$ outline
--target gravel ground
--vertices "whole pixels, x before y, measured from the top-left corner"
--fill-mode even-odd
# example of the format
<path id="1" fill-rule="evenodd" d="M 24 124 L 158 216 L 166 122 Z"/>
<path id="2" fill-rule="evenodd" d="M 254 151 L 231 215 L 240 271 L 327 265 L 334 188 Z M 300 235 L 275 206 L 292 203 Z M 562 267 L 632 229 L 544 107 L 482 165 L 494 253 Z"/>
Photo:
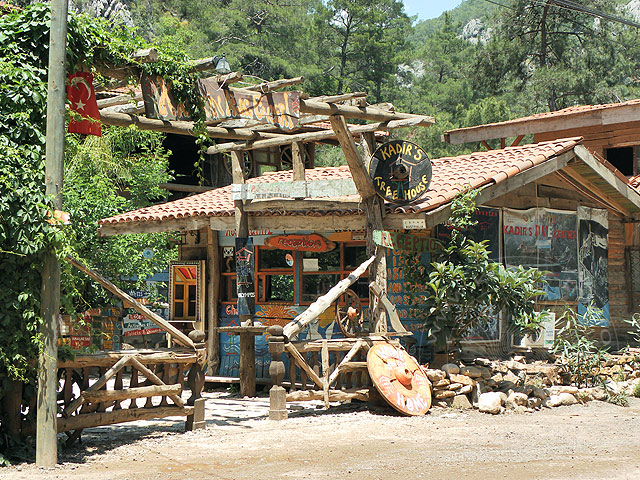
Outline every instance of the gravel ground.
<path id="1" fill-rule="evenodd" d="M 256 480 L 265 478 L 356 479 L 437 478 L 478 479 L 510 478 L 525 479 L 640 479 L 640 399 L 632 398 L 630 407 L 624 408 L 601 402 L 542 410 L 531 414 L 508 413 L 493 416 L 477 412 L 432 408 L 428 415 L 420 417 L 403 417 L 386 408 L 369 409 L 366 404 L 356 403 L 337 406 L 325 411 L 319 402 L 305 402 L 289 406 L 290 418 L 282 423 L 267 420 L 268 398 L 244 399 L 222 392 L 207 393 L 206 429 L 182 434 L 185 422 L 180 418 L 138 422 L 85 430 L 81 443 L 60 453 L 61 464 L 51 469 L 40 469 L 28 463 L 0 469 L 0 479 L 120 479 L 186 480 L 203 478 Z"/>

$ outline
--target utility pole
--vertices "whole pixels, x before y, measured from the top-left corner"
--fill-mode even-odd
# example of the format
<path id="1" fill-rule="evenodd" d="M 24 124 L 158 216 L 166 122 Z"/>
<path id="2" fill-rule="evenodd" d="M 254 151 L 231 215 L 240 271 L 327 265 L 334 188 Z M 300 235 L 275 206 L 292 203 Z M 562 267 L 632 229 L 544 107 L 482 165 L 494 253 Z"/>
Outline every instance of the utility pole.
<path id="1" fill-rule="evenodd" d="M 36 446 L 36 465 L 43 467 L 51 467 L 57 464 L 57 328 L 60 305 L 60 265 L 54 252 L 49 252 L 46 257 L 42 274 L 42 287 L 41 310 L 43 321 L 41 332 L 44 345 L 38 361 L 37 423 Z M 62 209 L 62 189 L 64 164 L 66 77 L 66 49 L 68 0 L 51 0 L 51 21 L 49 51 L 47 114 L 46 137 L 46 168 L 45 177 L 46 193 L 53 196 L 55 209 Z"/>

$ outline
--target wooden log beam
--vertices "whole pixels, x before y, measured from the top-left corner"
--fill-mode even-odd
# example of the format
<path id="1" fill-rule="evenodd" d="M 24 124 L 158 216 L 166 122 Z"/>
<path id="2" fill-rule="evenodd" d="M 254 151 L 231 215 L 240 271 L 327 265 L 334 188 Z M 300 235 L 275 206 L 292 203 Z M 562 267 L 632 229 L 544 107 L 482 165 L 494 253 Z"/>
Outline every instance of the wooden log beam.
<path id="1" fill-rule="evenodd" d="M 96 391 L 106 385 L 107 381 L 125 366 L 134 357 L 131 355 L 125 355 L 94 383 L 83 392 L 67 406 L 62 413 L 64 417 L 68 417 L 80 407 L 85 402 L 86 398 L 83 394 L 87 392 L 90 393 Z"/>
<path id="2" fill-rule="evenodd" d="M 328 381 L 329 385 L 331 385 L 335 382 L 342 371 L 343 371 L 345 364 L 349 363 L 354 356 L 358 353 L 363 346 L 364 346 L 365 342 L 359 339 L 352 347 L 342 360 L 329 378 Z"/>
<path id="3" fill-rule="evenodd" d="M 355 399 L 363 401 L 368 401 L 369 397 L 369 388 L 362 388 L 358 389 L 338 390 L 328 390 L 329 401 L 341 402 Z M 294 392 L 290 392 L 286 397 L 286 402 L 293 402 L 315 400 L 322 400 L 324 397 L 324 393 L 322 390 L 318 391 L 310 390 L 299 390 Z"/>
<path id="4" fill-rule="evenodd" d="M 342 102 L 356 98 L 367 98 L 367 92 L 354 92 L 350 93 L 338 95 L 330 95 L 314 97 L 309 99 L 309 101 L 316 102 L 333 103 L 337 103 Z"/>
<path id="5" fill-rule="evenodd" d="M 179 343 L 187 347 L 196 348 L 193 342 L 189 337 L 158 315 L 153 312 L 119 288 L 110 281 L 100 275 L 87 267 L 74 258 L 67 256 L 66 259 L 70 264 L 87 275 L 116 296 L 130 305 L 139 313 L 143 315 L 168 333 Z"/>
<path id="6" fill-rule="evenodd" d="M 194 123 L 187 121 L 167 121 L 159 120 L 123 113 L 118 113 L 107 111 L 100 111 L 100 119 L 103 124 L 117 126 L 127 126 L 134 125 L 142 130 L 149 130 L 188 136 L 194 136 Z M 284 138 L 287 140 L 283 144 L 290 143 L 290 136 L 266 132 L 259 133 L 247 128 L 230 128 L 209 126 L 205 128 L 210 137 L 217 138 L 243 140 L 264 140 L 271 139 Z"/>
<path id="7" fill-rule="evenodd" d="M 226 143 L 208 147 L 207 154 L 223 153 L 233 151 L 238 151 L 259 149 L 279 146 L 289 144 L 293 142 L 315 142 L 330 139 L 336 139 L 336 134 L 331 130 L 322 130 L 324 131 L 309 132 L 291 135 L 283 135 L 271 134 L 273 138 L 265 139 L 258 139 L 247 142 L 231 143 Z M 380 122 L 363 125 L 353 126 L 348 129 L 352 135 L 366 132 L 387 131 L 399 128 L 411 127 L 415 126 L 422 121 L 418 118 L 408 118 L 410 119 L 395 120 L 384 122 Z M 266 131 L 259 135 L 269 135 Z M 235 132 L 240 131 L 244 129 L 236 129 Z"/>
<path id="8" fill-rule="evenodd" d="M 329 371 L 330 367 L 329 356 L 328 344 L 326 338 L 322 342 L 321 361 L 322 359 L 322 371 L 323 375 L 322 379 L 323 385 L 323 397 L 324 403 L 326 408 L 329 408 Z"/>
<path id="9" fill-rule="evenodd" d="M 298 333 L 307 325 L 321 314 L 341 295 L 368 269 L 375 259 L 375 255 L 364 262 L 346 278 L 339 282 L 324 295 L 320 297 L 313 303 L 302 313 L 295 318 L 284 327 L 284 335 L 289 339 Z"/>
<path id="10" fill-rule="evenodd" d="M 181 352 L 170 351 L 150 353 L 147 351 L 131 350 L 120 353 L 78 354 L 72 359 L 58 361 L 58 368 L 67 368 L 102 367 L 109 367 L 113 365 L 124 356 L 131 355 L 137 355 L 140 362 L 146 365 L 153 364 L 167 364 L 171 363 L 184 364 L 196 363 L 197 357 L 196 353 L 187 351 Z"/>
<path id="11" fill-rule="evenodd" d="M 373 183 L 367 172 L 363 161 L 357 149 L 352 135 L 349 131 L 345 118 L 339 115 L 330 117 L 331 125 L 340 144 L 351 172 L 352 178 L 361 197 L 364 201 L 377 195 Z"/>
<path id="12" fill-rule="evenodd" d="M 170 385 L 156 385 L 115 390 L 106 390 L 87 392 L 83 392 L 82 395 L 87 403 L 101 403 L 119 401 L 130 399 L 158 396 L 179 395 L 182 390 L 182 384 L 174 384 Z"/>
<path id="13" fill-rule="evenodd" d="M 246 90 L 255 92 L 259 92 L 264 94 L 272 91 L 287 87 L 296 85 L 301 83 L 304 81 L 304 77 L 296 77 L 289 79 L 280 79 L 275 81 L 265 82 L 255 85 L 248 86 L 237 90 Z"/>
<path id="14" fill-rule="evenodd" d="M 73 430 L 79 430 L 98 426 L 109 425 L 139 420 L 146 420 L 156 418 L 163 418 L 173 416 L 188 416 L 193 414 L 194 407 L 188 406 L 179 407 L 175 406 L 169 406 L 167 407 L 160 407 L 129 409 L 125 409 L 107 412 L 82 414 L 72 416 L 68 418 L 58 418 L 57 423 L 57 432 L 60 433 Z"/>
<path id="15" fill-rule="evenodd" d="M 219 295 L 220 263 L 218 243 L 218 232 L 207 228 L 208 237 L 207 242 L 206 276 L 207 288 L 207 322 L 208 326 L 207 349 L 208 359 L 207 363 L 209 375 L 217 374 L 220 361 L 220 337 L 217 330 L 219 326 L 218 307 Z"/>
<path id="16" fill-rule="evenodd" d="M 144 365 L 138 361 L 137 357 L 131 357 L 131 364 L 151 382 L 157 385 L 163 386 L 167 385 L 163 381 L 148 368 Z M 172 394 L 168 395 L 178 407 L 184 407 L 184 402 L 180 396 Z M 198 364 L 193 364 L 191 368 L 197 368 Z"/>
<path id="17" fill-rule="evenodd" d="M 417 119 L 415 126 L 427 127 L 435 123 L 434 117 L 415 115 L 397 112 L 393 113 L 379 108 L 371 107 L 360 107 L 332 104 L 300 99 L 300 112 L 305 113 L 319 115 L 341 115 L 346 118 L 359 119 L 379 122 L 406 119 Z"/>
<path id="18" fill-rule="evenodd" d="M 142 100 L 142 93 L 138 92 L 133 95 L 126 94 L 118 95 L 113 97 L 97 100 L 97 104 L 99 109 L 129 104 L 130 103 L 135 103 Z"/>
<path id="19" fill-rule="evenodd" d="M 290 354 L 293 359 L 298 365 L 309 377 L 319 388 L 323 388 L 323 382 L 320 378 L 315 372 L 308 364 L 304 358 L 298 350 L 290 343 L 286 343 L 285 346 L 286 351 Z"/>

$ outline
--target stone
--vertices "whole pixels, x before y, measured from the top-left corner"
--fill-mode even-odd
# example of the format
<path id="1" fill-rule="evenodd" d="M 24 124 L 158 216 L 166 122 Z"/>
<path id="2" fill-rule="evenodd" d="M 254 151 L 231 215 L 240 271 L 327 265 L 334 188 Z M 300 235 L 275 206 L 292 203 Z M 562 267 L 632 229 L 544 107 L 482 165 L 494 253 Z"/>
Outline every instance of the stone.
<path id="1" fill-rule="evenodd" d="M 442 380 L 446 378 L 446 374 L 444 371 L 437 369 L 428 369 L 424 372 L 426 373 L 428 378 L 432 383 L 435 382 Z"/>
<path id="2" fill-rule="evenodd" d="M 460 367 L 454 364 L 449 363 L 442 365 L 441 370 L 442 370 L 448 374 L 459 374 L 460 372 Z"/>
<path id="3" fill-rule="evenodd" d="M 501 412 L 502 403 L 502 399 L 499 393 L 495 392 L 488 392 L 480 395 L 478 399 L 478 410 L 485 413 L 497 414 Z"/>
<path id="4" fill-rule="evenodd" d="M 432 384 L 434 389 L 443 388 L 447 388 L 448 386 L 451 382 L 447 379 L 442 379 Z"/>
<path id="5" fill-rule="evenodd" d="M 573 395 L 577 393 L 578 391 L 578 387 L 572 386 L 558 385 L 554 385 L 556 386 L 552 386 L 548 387 L 549 394 L 552 395 L 558 395 L 562 393 L 567 393 Z"/>
<path id="6" fill-rule="evenodd" d="M 532 397 L 527 399 L 527 407 L 533 409 L 538 409 L 542 405 L 542 401 L 540 398 L 536 397 Z"/>
<path id="7" fill-rule="evenodd" d="M 589 401 L 596 400 L 604 401 L 607 396 L 605 389 L 601 387 L 590 387 L 588 388 L 581 388 L 575 396 L 579 400 L 585 402 Z"/>
<path id="8" fill-rule="evenodd" d="M 460 368 L 460 369 L 458 373 L 460 373 L 469 377 L 474 378 L 478 378 L 482 377 L 482 369 L 481 367 L 471 366 L 467 366 Z"/>
<path id="9" fill-rule="evenodd" d="M 544 405 L 550 407 L 555 407 L 563 405 L 571 405 L 579 403 L 575 396 L 569 393 L 563 392 L 556 395 L 552 395 L 547 399 L 545 400 Z"/>
<path id="10" fill-rule="evenodd" d="M 451 383 L 448 388 L 449 390 L 453 391 L 461 389 L 463 386 L 463 384 L 459 383 Z"/>
<path id="11" fill-rule="evenodd" d="M 498 384 L 498 390 L 502 392 L 508 392 L 509 390 L 513 390 L 515 391 L 516 386 L 513 382 L 509 381 L 503 381 Z"/>
<path id="12" fill-rule="evenodd" d="M 548 398 L 550 394 L 548 390 L 538 387 L 534 387 L 532 393 L 535 397 L 540 399 L 541 400 Z"/>
<path id="13" fill-rule="evenodd" d="M 495 373 L 492 377 L 491 375 L 490 379 L 496 382 L 500 382 L 504 379 L 502 374 L 498 372 L 499 373 Z"/>
<path id="14" fill-rule="evenodd" d="M 481 377 L 486 380 L 486 379 L 490 379 L 492 375 L 492 371 L 489 369 L 484 367 L 480 367 L 481 369 Z"/>
<path id="15" fill-rule="evenodd" d="M 473 391 L 474 387 L 473 385 L 464 385 L 461 389 L 456 392 L 459 394 L 465 394 L 465 395 L 470 393 Z"/>
<path id="16" fill-rule="evenodd" d="M 473 379 L 465 375 L 457 374 L 449 374 L 449 378 L 452 383 L 459 383 L 465 385 L 472 385 L 476 382 Z"/>
<path id="17" fill-rule="evenodd" d="M 525 358 L 525 356 L 523 355 L 517 355 L 513 356 L 513 362 L 517 362 L 521 363 L 524 362 Z"/>
<path id="18" fill-rule="evenodd" d="M 502 392 L 494 392 L 498 394 L 498 395 L 501 399 L 502 405 L 504 405 L 508 397 L 508 396 L 506 393 Z"/>
<path id="19" fill-rule="evenodd" d="M 456 394 L 454 391 L 446 390 L 438 390 L 434 392 L 434 397 L 437 399 L 442 399 L 456 396 Z"/>
<path id="20" fill-rule="evenodd" d="M 451 404 L 451 408 L 464 409 L 472 409 L 473 407 L 468 398 L 466 395 L 456 395 L 453 399 Z"/>
<path id="21" fill-rule="evenodd" d="M 521 379 L 510 370 L 504 375 L 503 376 L 503 381 L 506 381 L 514 383 L 512 384 L 517 384 L 520 380 Z"/>
<path id="22" fill-rule="evenodd" d="M 527 365 L 523 363 L 513 360 L 512 361 L 508 361 L 504 362 L 504 365 L 510 370 L 525 370 L 527 369 Z"/>
<path id="23" fill-rule="evenodd" d="M 474 362 L 477 366 L 490 367 L 492 366 L 492 362 L 488 359 L 484 358 L 476 358 Z"/>
<path id="24" fill-rule="evenodd" d="M 453 397 L 451 397 L 447 398 L 438 400 L 434 403 L 435 406 L 443 408 L 449 408 L 451 405 Z"/>
<path id="25" fill-rule="evenodd" d="M 515 406 L 527 406 L 528 396 L 524 393 L 517 392 L 513 392 L 507 397 L 506 401 L 506 405 L 509 406 L 509 404 L 513 404 Z"/>

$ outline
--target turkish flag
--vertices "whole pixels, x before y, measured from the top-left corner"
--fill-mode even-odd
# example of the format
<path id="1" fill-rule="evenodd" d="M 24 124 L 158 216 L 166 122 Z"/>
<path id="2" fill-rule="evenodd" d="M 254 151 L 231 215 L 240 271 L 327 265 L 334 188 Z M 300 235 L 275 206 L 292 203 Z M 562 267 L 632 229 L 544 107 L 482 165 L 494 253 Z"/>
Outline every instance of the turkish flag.
<path id="1" fill-rule="evenodd" d="M 93 85 L 93 75 L 87 72 L 76 72 L 78 73 L 68 75 L 68 79 L 66 88 L 71 110 L 88 119 L 80 121 L 71 118 L 69 122 L 68 133 L 92 134 L 91 135 L 101 136 L 101 128 L 100 117 Z"/>

